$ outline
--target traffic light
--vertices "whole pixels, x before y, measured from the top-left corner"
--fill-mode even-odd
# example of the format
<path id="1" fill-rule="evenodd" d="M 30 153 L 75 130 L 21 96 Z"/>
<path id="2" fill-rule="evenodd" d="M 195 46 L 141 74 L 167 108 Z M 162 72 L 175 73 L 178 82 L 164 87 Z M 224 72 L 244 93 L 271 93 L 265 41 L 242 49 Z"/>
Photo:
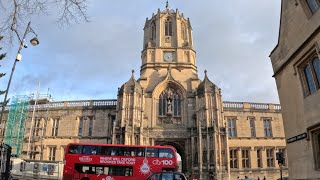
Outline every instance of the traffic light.
<path id="1" fill-rule="evenodd" d="M 276 155 L 276 159 L 278 162 L 279 166 L 280 166 L 284 165 L 285 161 L 284 157 L 284 153 L 282 152 L 277 152 Z"/>

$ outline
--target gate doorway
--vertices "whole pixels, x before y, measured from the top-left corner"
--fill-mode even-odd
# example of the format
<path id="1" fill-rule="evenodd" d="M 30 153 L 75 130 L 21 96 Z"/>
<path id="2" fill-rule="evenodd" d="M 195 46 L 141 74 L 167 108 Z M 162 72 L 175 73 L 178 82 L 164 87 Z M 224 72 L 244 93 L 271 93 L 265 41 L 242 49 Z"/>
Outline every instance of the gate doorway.
<path id="1" fill-rule="evenodd" d="M 180 158 L 181 160 L 179 169 L 184 173 L 187 172 L 186 155 L 185 150 L 184 146 L 185 148 L 185 142 L 183 141 L 155 141 L 155 145 L 170 146 L 174 147 L 177 151 L 177 152 L 180 156 Z"/>

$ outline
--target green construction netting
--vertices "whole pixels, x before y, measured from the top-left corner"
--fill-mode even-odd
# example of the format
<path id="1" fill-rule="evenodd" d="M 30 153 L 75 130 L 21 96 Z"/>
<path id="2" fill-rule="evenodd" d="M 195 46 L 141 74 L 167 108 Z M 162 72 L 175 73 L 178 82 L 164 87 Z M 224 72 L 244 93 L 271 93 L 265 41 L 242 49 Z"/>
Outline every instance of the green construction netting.
<path id="1" fill-rule="evenodd" d="M 27 118 L 29 110 L 29 105 L 30 97 L 26 96 L 16 96 L 12 98 L 12 100 L 10 106 L 7 123 L 6 124 L 5 135 L 4 139 L 5 143 L 11 146 L 12 148 L 12 154 L 16 154 L 19 157 L 22 149 L 24 136 L 25 134 L 25 121 Z"/>

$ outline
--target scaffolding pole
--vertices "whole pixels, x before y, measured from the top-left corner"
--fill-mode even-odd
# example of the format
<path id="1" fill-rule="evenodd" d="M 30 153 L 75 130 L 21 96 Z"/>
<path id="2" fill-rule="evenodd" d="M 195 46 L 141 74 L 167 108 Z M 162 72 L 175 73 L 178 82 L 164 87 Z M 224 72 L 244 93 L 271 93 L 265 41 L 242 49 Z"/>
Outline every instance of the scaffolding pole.
<path id="1" fill-rule="evenodd" d="M 39 81 L 38 88 L 36 93 L 35 102 L 33 108 L 32 116 L 31 121 L 29 135 L 28 142 L 27 157 L 27 158 L 31 159 L 30 157 L 30 153 L 31 149 L 30 151 L 31 136 L 33 136 L 33 132 L 32 134 L 33 128 L 34 120 L 36 105 L 37 107 L 37 101 L 39 97 L 40 83 Z"/>

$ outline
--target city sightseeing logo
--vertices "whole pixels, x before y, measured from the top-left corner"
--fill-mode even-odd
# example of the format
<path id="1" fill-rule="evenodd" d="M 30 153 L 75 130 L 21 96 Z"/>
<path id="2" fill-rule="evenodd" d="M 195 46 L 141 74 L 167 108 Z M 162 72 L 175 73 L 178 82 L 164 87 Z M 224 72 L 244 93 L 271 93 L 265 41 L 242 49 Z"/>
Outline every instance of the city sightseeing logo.
<path id="1" fill-rule="evenodd" d="M 143 163 L 140 167 L 140 172 L 145 175 L 149 174 L 150 172 L 150 166 L 148 165 L 148 161 L 149 160 L 145 159 L 144 158 Z"/>

